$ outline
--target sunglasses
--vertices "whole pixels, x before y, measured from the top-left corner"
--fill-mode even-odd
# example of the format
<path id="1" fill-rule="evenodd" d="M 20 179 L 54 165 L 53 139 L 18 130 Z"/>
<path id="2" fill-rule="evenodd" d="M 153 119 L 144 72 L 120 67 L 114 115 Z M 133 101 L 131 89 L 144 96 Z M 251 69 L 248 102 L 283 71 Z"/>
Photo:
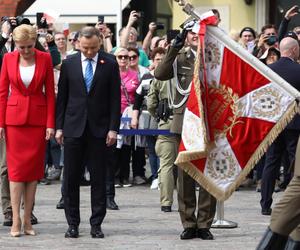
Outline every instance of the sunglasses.
<path id="1" fill-rule="evenodd" d="M 116 57 L 120 60 L 124 59 L 122 60 L 128 60 L 129 56 L 127 55 L 119 55 Z"/>
<path id="2" fill-rule="evenodd" d="M 26 49 L 30 49 L 34 47 L 34 45 L 30 45 L 26 46 L 18 46 L 18 49 L 22 50 Z"/>
<path id="3" fill-rule="evenodd" d="M 129 56 L 129 60 L 131 60 L 129 61 L 137 59 L 138 56 L 136 55 L 132 55 L 134 56 Z"/>

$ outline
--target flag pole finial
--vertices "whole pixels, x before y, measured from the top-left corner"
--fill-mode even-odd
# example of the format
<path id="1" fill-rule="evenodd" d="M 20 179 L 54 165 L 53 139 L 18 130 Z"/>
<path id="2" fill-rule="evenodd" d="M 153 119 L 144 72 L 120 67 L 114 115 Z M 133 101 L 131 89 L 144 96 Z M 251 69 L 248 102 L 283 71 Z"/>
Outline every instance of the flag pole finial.
<path id="1" fill-rule="evenodd" d="M 197 20 L 199 20 L 201 14 L 196 11 L 192 4 L 191 4 L 184 0 L 173 0 L 179 4 L 177 5 L 184 7 L 182 8 L 185 13 L 191 16 Z"/>

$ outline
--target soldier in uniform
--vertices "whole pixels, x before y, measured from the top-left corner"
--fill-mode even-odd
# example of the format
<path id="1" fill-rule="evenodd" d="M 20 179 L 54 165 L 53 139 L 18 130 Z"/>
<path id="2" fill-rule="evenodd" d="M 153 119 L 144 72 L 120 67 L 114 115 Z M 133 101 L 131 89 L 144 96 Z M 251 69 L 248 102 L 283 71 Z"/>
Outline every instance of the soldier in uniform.
<path id="1" fill-rule="evenodd" d="M 296 250 L 300 249 L 300 210 L 299 206 L 300 202 L 300 140 L 298 140 L 296 155 L 294 176 L 287 188 L 281 200 L 277 203 L 272 212 L 271 218 L 271 222 L 268 228 L 258 246 L 256 250 L 279 250 L 283 249 L 290 250 Z"/>
<path id="2" fill-rule="evenodd" d="M 176 90 L 173 108 L 173 118 L 170 131 L 176 135 L 176 148 L 178 148 L 181 138 L 183 116 L 189 94 L 189 87 L 193 77 L 195 57 L 198 43 L 198 35 L 191 31 L 195 21 L 189 21 L 184 26 L 183 30 L 174 40 L 161 64 L 157 68 L 155 71 L 155 78 L 162 80 L 167 80 L 176 77 Z M 178 198 L 180 218 L 184 229 L 180 236 L 182 240 L 195 238 L 198 237 L 205 240 L 212 240 L 213 236 L 209 230 L 214 218 L 216 207 L 216 199 L 200 186 L 198 201 L 198 210 L 195 215 L 197 205 L 196 202 L 196 190 L 195 181 L 181 169 L 178 169 Z M 187 41 L 187 47 L 184 47 L 185 41 Z"/>
<path id="3" fill-rule="evenodd" d="M 170 134 L 172 135 L 159 135 L 156 141 L 155 150 L 160 160 L 160 166 L 158 171 L 158 175 L 160 192 L 160 197 L 161 211 L 166 212 L 171 212 L 171 208 L 173 203 L 173 193 L 175 184 L 173 171 L 174 169 L 174 163 L 176 159 L 178 150 L 177 145 L 177 136 Z M 172 119 L 172 115 L 171 104 L 174 98 L 172 93 L 175 93 L 174 84 L 172 84 L 172 80 L 162 81 L 154 79 L 151 85 L 147 98 L 147 108 L 150 114 L 158 120 L 159 120 L 158 128 L 170 130 Z"/>

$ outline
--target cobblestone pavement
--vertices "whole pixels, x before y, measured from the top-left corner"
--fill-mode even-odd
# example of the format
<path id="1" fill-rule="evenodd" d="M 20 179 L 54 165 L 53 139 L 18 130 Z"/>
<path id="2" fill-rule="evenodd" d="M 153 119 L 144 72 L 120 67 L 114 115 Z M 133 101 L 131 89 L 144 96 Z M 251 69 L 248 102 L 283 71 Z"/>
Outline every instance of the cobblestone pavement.
<path id="1" fill-rule="evenodd" d="M 90 201 L 89 197 L 90 191 L 89 187 L 81 187 L 81 215 L 80 236 L 78 239 L 65 239 L 64 234 L 67 228 L 63 210 L 57 210 L 55 206 L 60 197 L 60 185 L 58 182 L 48 186 L 38 186 L 38 191 L 36 200 L 35 213 L 39 220 L 39 224 L 34 227 L 39 232 L 37 236 L 22 236 L 19 238 L 13 238 L 9 236 L 9 228 L 0 226 L 0 248 L 7 249 L 101 249 L 141 249 L 145 250 L 166 249 L 170 249 L 174 250 L 181 249 L 216 249 L 220 250 L 227 249 L 236 250 L 247 249 L 255 249 L 262 235 L 268 224 L 270 216 L 260 216 L 260 207 L 259 205 L 260 195 L 252 190 L 243 190 L 235 192 L 231 198 L 225 202 L 225 218 L 238 223 L 238 227 L 234 229 L 211 229 L 216 239 L 213 241 L 204 241 L 200 239 L 186 240 L 185 241 L 178 239 L 182 229 L 177 208 L 176 193 L 174 193 L 175 200 L 172 213 L 164 213 L 160 211 L 158 190 L 150 190 L 148 186 L 139 186 L 117 189 L 116 201 L 120 207 L 120 211 L 107 211 L 107 215 L 102 226 L 103 231 L 105 234 L 105 239 L 92 239 L 89 234 L 89 229 Z M 275 195 L 275 202 L 281 194 L 281 193 Z"/>

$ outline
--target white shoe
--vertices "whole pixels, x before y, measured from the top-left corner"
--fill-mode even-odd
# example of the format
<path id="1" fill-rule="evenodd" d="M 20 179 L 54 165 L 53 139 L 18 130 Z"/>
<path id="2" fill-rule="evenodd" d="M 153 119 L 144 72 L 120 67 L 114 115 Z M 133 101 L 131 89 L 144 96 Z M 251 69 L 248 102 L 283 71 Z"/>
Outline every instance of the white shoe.
<path id="1" fill-rule="evenodd" d="M 150 189 L 155 190 L 153 189 L 158 189 L 158 178 L 157 178 L 153 180 L 151 185 Z"/>

